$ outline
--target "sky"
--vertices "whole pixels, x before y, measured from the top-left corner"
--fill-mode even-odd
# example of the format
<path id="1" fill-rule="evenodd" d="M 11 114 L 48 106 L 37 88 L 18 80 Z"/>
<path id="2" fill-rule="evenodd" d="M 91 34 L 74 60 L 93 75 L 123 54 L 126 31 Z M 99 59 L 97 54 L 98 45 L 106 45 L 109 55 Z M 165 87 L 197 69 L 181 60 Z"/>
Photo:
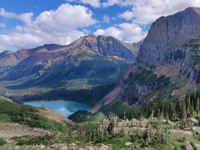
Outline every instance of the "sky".
<path id="1" fill-rule="evenodd" d="M 161 16 L 171 15 L 179 11 L 182 11 L 188 7 L 200 7 L 200 0 L 122 0 L 2 0 L 0 3 L 0 52 L 7 50 L 18 51 L 16 50 L 23 49 L 33 48 L 47 44 L 54 44 L 65 45 L 69 44 L 75 40 L 90 33 L 97 36 L 99 35 L 112 36 L 118 39 L 129 43 L 138 42 L 145 38 L 152 23 Z"/>

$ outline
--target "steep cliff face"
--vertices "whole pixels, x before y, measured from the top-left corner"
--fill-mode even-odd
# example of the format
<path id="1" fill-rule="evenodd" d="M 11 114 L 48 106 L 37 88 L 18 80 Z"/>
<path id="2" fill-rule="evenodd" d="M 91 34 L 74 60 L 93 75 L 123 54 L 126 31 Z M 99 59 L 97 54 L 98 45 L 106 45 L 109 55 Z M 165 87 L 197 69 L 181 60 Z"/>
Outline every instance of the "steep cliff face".
<path id="1" fill-rule="evenodd" d="M 188 8 L 183 11 L 167 17 L 162 17 L 155 21 L 152 25 L 147 36 L 144 40 L 144 42 L 141 46 L 139 52 L 135 66 L 132 67 L 130 72 L 130 68 L 122 74 L 121 78 L 124 78 L 119 80 L 119 86 L 125 87 L 121 92 L 121 99 L 131 104 L 132 104 L 138 101 L 141 105 L 146 97 L 147 101 L 151 100 L 152 101 L 158 97 L 159 93 L 156 94 L 149 94 L 157 90 L 157 91 L 161 92 L 160 89 L 166 89 L 165 94 L 167 98 L 173 100 L 174 97 L 172 96 L 174 91 L 169 89 L 173 89 L 179 91 L 179 96 L 188 90 L 189 87 L 195 87 L 199 82 L 200 78 L 199 65 L 200 59 L 199 55 L 200 49 L 199 50 L 200 44 L 200 8 Z M 137 67 L 141 67 L 145 70 L 153 71 L 145 76 L 142 81 L 141 78 L 144 74 L 139 71 Z M 131 81 L 131 77 L 135 80 L 130 84 L 128 84 L 124 81 Z M 193 83 L 193 85 L 188 86 L 188 82 Z M 149 78 L 154 76 L 154 79 L 148 80 Z M 137 78 L 133 78 L 135 76 L 140 74 Z M 147 98 L 147 95 L 152 95 Z M 177 87 L 174 88 L 175 83 Z M 142 82 L 146 80 L 146 83 Z M 183 84 L 178 84 L 182 82 Z M 130 85 L 132 86 L 130 89 Z"/>
<path id="2" fill-rule="evenodd" d="M 200 79 L 200 8 L 188 8 L 183 11 L 177 13 L 173 15 L 165 17 L 161 17 L 154 22 L 151 27 L 146 38 L 144 39 L 143 43 L 140 47 L 136 62 L 131 66 L 126 69 L 121 75 L 118 82 L 118 87 L 121 87 L 121 91 L 118 93 L 121 100 L 131 105 L 137 103 L 142 104 L 145 102 L 147 102 L 166 99 L 171 100 L 175 100 L 178 98 L 183 98 L 186 91 L 197 87 L 199 83 Z"/>
<path id="3" fill-rule="evenodd" d="M 187 9 L 183 11 L 167 17 L 162 17 L 155 21 L 152 25 L 149 31 L 147 36 L 144 40 L 144 42 L 139 52 L 137 59 L 141 61 L 149 62 L 158 61 L 168 61 L 168 57 L 166 57 L 169 50 L 168 46 L 172 43 L 173 43 L 173 48 L 177 48 L 189 38 L 198 38 L 200 35 L 200 8 L 187 8 Z M 172 42 L 177 41 L 174 43 Z M 171 45 L 170 50 L 172 47 Z"/>

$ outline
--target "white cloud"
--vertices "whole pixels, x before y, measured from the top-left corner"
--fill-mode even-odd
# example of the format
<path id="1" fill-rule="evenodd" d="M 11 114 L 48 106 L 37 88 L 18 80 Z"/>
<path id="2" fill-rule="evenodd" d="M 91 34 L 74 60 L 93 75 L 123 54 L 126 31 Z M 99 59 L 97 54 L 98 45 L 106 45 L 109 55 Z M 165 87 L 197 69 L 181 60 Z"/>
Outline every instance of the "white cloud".
<path id="1" fill-rule="evenodd" d="M 123 18 L 127 20 L 129 20 L 133 18 L 134 17 L 134 13 L 131 11 L 128 10 L 123 13 L 118 15 L 119 18 Z"/>
<path id="2" fill-rule="evenodd" d="M 84 29 L 81 30 L 86 34 L 89 34 L 90 32 L 90 30 Z"/>
<path id="3" fill-rule="evenodd" d="M 29 25 L 32 23 L 31 18 L 34 14 L 31 12 L 29 13 L 24 13 L 19 15 L 18 18 L 25 23 Z"/>
<path id="4" fill-rule="evenodd" d="M 100 7 L 100 0 L 65 0 L 68 2 L 76 2 L 86 4 L 88 4 L 94 7 Z"/>
<path id="5" fill-rule="evenodd" d="M 6 50 L 7 50 L 5 46 L 1 46 L 0 44 L 0 53 Z"/>
<path id="6" fill-rule="evenodd" d="M 108 23 L 110 22 L 110 18 L 106 15 L 104 15 L 103 18 L 103 22 Z"/>
<path id="7" fill-rule="evenodd" d="M 94 28 L 100 28 L 102 26 L 99 24 L 94 26 L 96 27 Z"/>
<path id="8" fill-rule="evenodd" d="M 4 23 L 0 23 L 0 27 L 6 27 L 6 24 Z"/>
<path id="9" fill-rule="evenodd" d="M 112 20 L 117 20 L 117 18 L 113 17 L 112 16 Z"/>
<path id="10" fill-rule="evenodd" d="M 57 44 L 66 45 L 80 37 L 85 35 L 86 30 L 78 31 L 77 28 L 83 28 L 97 23 L 97 20 L 93 19 L 92 16 L 93 14 L 87 7 L 78 5 L 63 4 L 56 10 L 52 10 L 43 12 L 33 20 L 33 13 L 25 13 L 18 15 L 14 13 L 10 12 L 6 12 L 4 9 L 0 9 L 0 16 L 18 19 L 24 22 L 24 26 L 17 25 L 14 30 L 7 34 L 0 35 L 0 45 L 7 46 L 15 47 L 20 49 L 23 48 L 32 48 L 40 45 L 53 43 Z"/>
<path id="11" fill-rule="evenodd" d="M 116 27 L 110 27 L 104 30 L 102 29 L 98 29 L 95 33 L 94 31 L 94 35 L 99 35 L 112 36 L 120 40 L 124 40 L 129 42 L 130 43 L 137 42 L 143 39 L 147 34 L 147 32 L 143 32 L 142 29 L 142 28 L 135 24 L 127 23 L 123 23 L 121 24 L 120 24 Z"/>
<path id="12" fill-rule="evenodd" d="M 123 7 L 124 6 L 133 6 L 135 2 L 135 0 L 107 0 L 107 1 L 102 3 L 101 5 L 104 7 L 107 7 L 112 6 L 116 4 L 117 5 L 119 5 Z"/>
<path id="13" fill-rule="evenodd" d="M 188 7 L 196 7 L 200 6 L 200 0 L 195 0 L 191 1 L 185 0 L 109 0 L 105 3 L 103 3 L 106 8 L 107 5 L 107 7 L 112 5 L 117 4 L 121 6 L 132 6 L 132 10 L 130 11 L 128 10 L 123 13 L 118 15 L 118 17 L 123 18 L 127 20 L 133 19 L 133 23 L 144 24 L 148 24 L 154 21 L 158 18 L 162 16 L 167 16 L 183 10 Z"/>
<path id="14" fill-rule="evenodd" d="M 31 13 L 25 13 L 18 15 L 12 12 L 6 12 L 4 8 L 0 8 L 0 16 L 8 18 L 13 18 L 18 19 L 22 21 L 27 24 L 31 23 L 31 17 L 34 15 L 31 11 Z"/>

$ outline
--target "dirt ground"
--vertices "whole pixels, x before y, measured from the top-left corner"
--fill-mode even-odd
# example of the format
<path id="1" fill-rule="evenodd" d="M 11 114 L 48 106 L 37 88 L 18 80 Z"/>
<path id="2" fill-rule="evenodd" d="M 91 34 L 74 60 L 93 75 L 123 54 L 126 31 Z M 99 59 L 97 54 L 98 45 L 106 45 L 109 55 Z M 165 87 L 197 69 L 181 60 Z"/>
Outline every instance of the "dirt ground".
<path id="1" fill-rule="evenodd" d="M 31 135 L 40 135 L 43 133 L 35 131 L 31 128 L 24 126 L 20 125 L 22 124 L 14 123 L 0 123 L 0 138 L 4 138 L 5 139 L 10 138 L 16 136 Z"/>

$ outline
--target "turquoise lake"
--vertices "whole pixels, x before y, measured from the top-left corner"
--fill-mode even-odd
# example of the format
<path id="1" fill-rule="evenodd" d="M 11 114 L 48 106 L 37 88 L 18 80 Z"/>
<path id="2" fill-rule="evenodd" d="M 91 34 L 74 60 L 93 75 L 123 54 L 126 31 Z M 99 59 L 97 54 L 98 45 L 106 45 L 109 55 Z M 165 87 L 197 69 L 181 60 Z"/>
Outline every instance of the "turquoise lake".
<path id="1" fill-rule="evenodd" d="M 65 116 L 65 117 L 69 117 L 72 114 L 79 110 L 87 110 L 91 108 L 91 107 L 85 104 L 81 103 L 72 102 L 68 102 L 52 101 L 47 102 L 41 101 L 34 101 L 30 102 L 24 102 L 25 105 L 30 105 L 36 107 L 42 107 L 42 105 L 45 107 L 55 111 Z"/>

